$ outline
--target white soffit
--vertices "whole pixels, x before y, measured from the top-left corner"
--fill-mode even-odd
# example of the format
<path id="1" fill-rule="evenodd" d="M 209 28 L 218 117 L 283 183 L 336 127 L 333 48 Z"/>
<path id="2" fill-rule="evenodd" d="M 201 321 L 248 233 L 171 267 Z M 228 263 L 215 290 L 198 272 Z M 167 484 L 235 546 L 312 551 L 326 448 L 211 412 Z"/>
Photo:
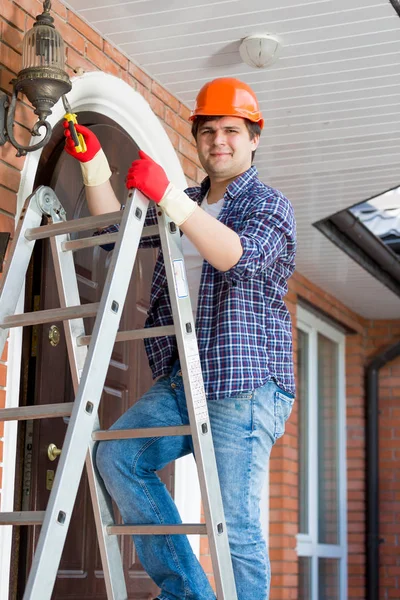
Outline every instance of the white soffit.
<path id="1" fill-rule="evenodd" d="M 219 1 L 185 0 L 70 0 L 66 4 L 188 106 L 192 107 L 197 92 L 203 83 L 215 77 L 234 76 L 245 80 L 257 93 L 266 123 L 256 160 L 261 179 L 285 193 L 294 205 L 297 219 L 299 248 L 297 263 L 299 272 L 366 318 L 400 318 L 400 300 L 338 249 L 313 227 L 312 223 L 344 208 L 400 184 L 400 112 L 397 105 L 400 92 L 400 20 L 388 0 L 223 0 Z M 268 33 L 279 36 L 283 46 L 280 57 L 272 67 L 262 70 L 251 69 L 241 61 L 239 53 L 240 40 L 255 33 Z"/>

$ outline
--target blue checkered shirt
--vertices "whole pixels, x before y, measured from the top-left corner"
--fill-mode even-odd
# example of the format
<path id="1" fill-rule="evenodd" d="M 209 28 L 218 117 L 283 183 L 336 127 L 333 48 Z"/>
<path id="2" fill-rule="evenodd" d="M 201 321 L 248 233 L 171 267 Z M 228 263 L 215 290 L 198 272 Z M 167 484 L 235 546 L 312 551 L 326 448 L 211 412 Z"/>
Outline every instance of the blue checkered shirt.
<path id="1" fill-rule="evenodd" d="M 295 268 L 296 230 L 292 205 L 280 192 L 262 183 L 257 176 L 257 169 L 253 166 L 229 185 L 224 196 L 224 204 L 218 219 L 239 235 L 244 252 L 238 263 L 226 272 L 219 271 L 206 261 L 203 262 L 196 322 L 196 331 L 206 393 L 210 401 L 253 390 L 272 380 L 287 392 L 295 394 L 295 387 L 292 348 L 292 330 L 290 316 L 283 299 L 288 290 L 287 283 Z M 173 321 L 163 257 L 160 249 L 153 276 L 149 311 L 145 327 L 170 326 Z M 178 356 L 176 341 L 174 335 L 144 340 L 153 377 L 168 374 Z M 187 188 L 186 194 L 200 205 L 209 187 L 209 179 L 205 178 L 200 187 Z M 150 207 L 146 219 L 146 225 L 157 224 L 155 207 Z M 160 243 L 158 237 L 143 239 L 141 247 L 156 246 Z M 103 232 L 115 231 L 117 226 L 111 226 Z"/>

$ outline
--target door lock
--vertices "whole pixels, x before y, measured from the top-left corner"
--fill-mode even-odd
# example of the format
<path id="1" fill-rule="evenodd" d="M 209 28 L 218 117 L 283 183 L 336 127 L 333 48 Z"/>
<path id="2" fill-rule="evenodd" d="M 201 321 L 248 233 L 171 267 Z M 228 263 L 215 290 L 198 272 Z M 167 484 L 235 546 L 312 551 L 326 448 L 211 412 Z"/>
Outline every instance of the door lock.
<path id="1" fill-rule="evenodd" d="M 57 346 L 59 344 L 60 340 L 60 332 L 59 328 L 55 325 L 52 325 L 49 330 L 49 334 L 48 335 L 50 343 L 53 347 Z"/>
<path id="2" fill-rule="evenodd" d="M 53 461 L 57 459 L 60 454 L 61 454 L 62 450 L 57 448 L 58 447 L 54 444 L 52 443 L 48 446 L 47 453 L 49 460 Z"/>

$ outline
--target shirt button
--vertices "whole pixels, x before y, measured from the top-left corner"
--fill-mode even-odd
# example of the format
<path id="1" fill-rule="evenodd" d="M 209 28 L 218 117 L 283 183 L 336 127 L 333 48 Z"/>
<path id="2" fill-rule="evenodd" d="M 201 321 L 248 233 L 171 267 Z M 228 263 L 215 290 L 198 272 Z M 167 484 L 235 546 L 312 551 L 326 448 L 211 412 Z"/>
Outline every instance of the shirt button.
<path id="1" fill-rule="evenodd" d="M 177 384 L 173 383 L 171 383 L 171 388 L 175 389 L 177 386 Z"/>
<path id="2" fill-rule="evenodd" d="M 178 371 L 177 375 L 181 377 L 182 377 L 182 371 L 180 371 L 182 370 Z"/>

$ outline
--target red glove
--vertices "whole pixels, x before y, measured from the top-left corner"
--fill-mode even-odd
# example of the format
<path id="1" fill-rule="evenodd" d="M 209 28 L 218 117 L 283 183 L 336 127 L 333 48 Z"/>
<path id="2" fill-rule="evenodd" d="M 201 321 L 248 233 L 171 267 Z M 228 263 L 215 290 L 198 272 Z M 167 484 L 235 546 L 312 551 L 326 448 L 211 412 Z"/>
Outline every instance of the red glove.
<path id="1" fill-rule="evenodd" d="M 75 144 L 71 136 L 71 132 L 68 128 L 69 126 L 68 121 L 64 120 L 63 124 L 64 128 L 64 134 L 66 139 L 65 146 L 66 152 L 81 162 L 85 163 L 93 159 L 96 154 L 102 149 L 99 141 L 95 134 L 91 130 L 84 126 L 75 123 L 75 130 L 83 135 L 87 148 L 86 152 L 75 153 Z"/>
<path id="2" fill-rule="evenodd" d="M 75 124 L 76 131 L 83 136 L 87 147 L 86 151 L 77 153 L 75 150 L 75 144 L 71 136 L 71 132 L 68 128 L 68 121 L 64 120 L 64 134 L 66 139 L 65 146 L 66 152 L 79 161 L 85 186 L 95 186 L 105 183 L 111 176 L 111 171 L 106 157 L 102 149 L 99 141 L 95 134 L 89 129 L 79 124 Z"/>
<path id="3" fill-rule="evenodd" d="M 139 189 L 143 194 L 158 204 L 162 199 L 170 183 L 163 168 L 150 158 L 144 151 L 140 150 L 139 153 L 140 159 L 133 161 L 126 178 L 126 186 L 128 189 L 135 188 Z"/>

